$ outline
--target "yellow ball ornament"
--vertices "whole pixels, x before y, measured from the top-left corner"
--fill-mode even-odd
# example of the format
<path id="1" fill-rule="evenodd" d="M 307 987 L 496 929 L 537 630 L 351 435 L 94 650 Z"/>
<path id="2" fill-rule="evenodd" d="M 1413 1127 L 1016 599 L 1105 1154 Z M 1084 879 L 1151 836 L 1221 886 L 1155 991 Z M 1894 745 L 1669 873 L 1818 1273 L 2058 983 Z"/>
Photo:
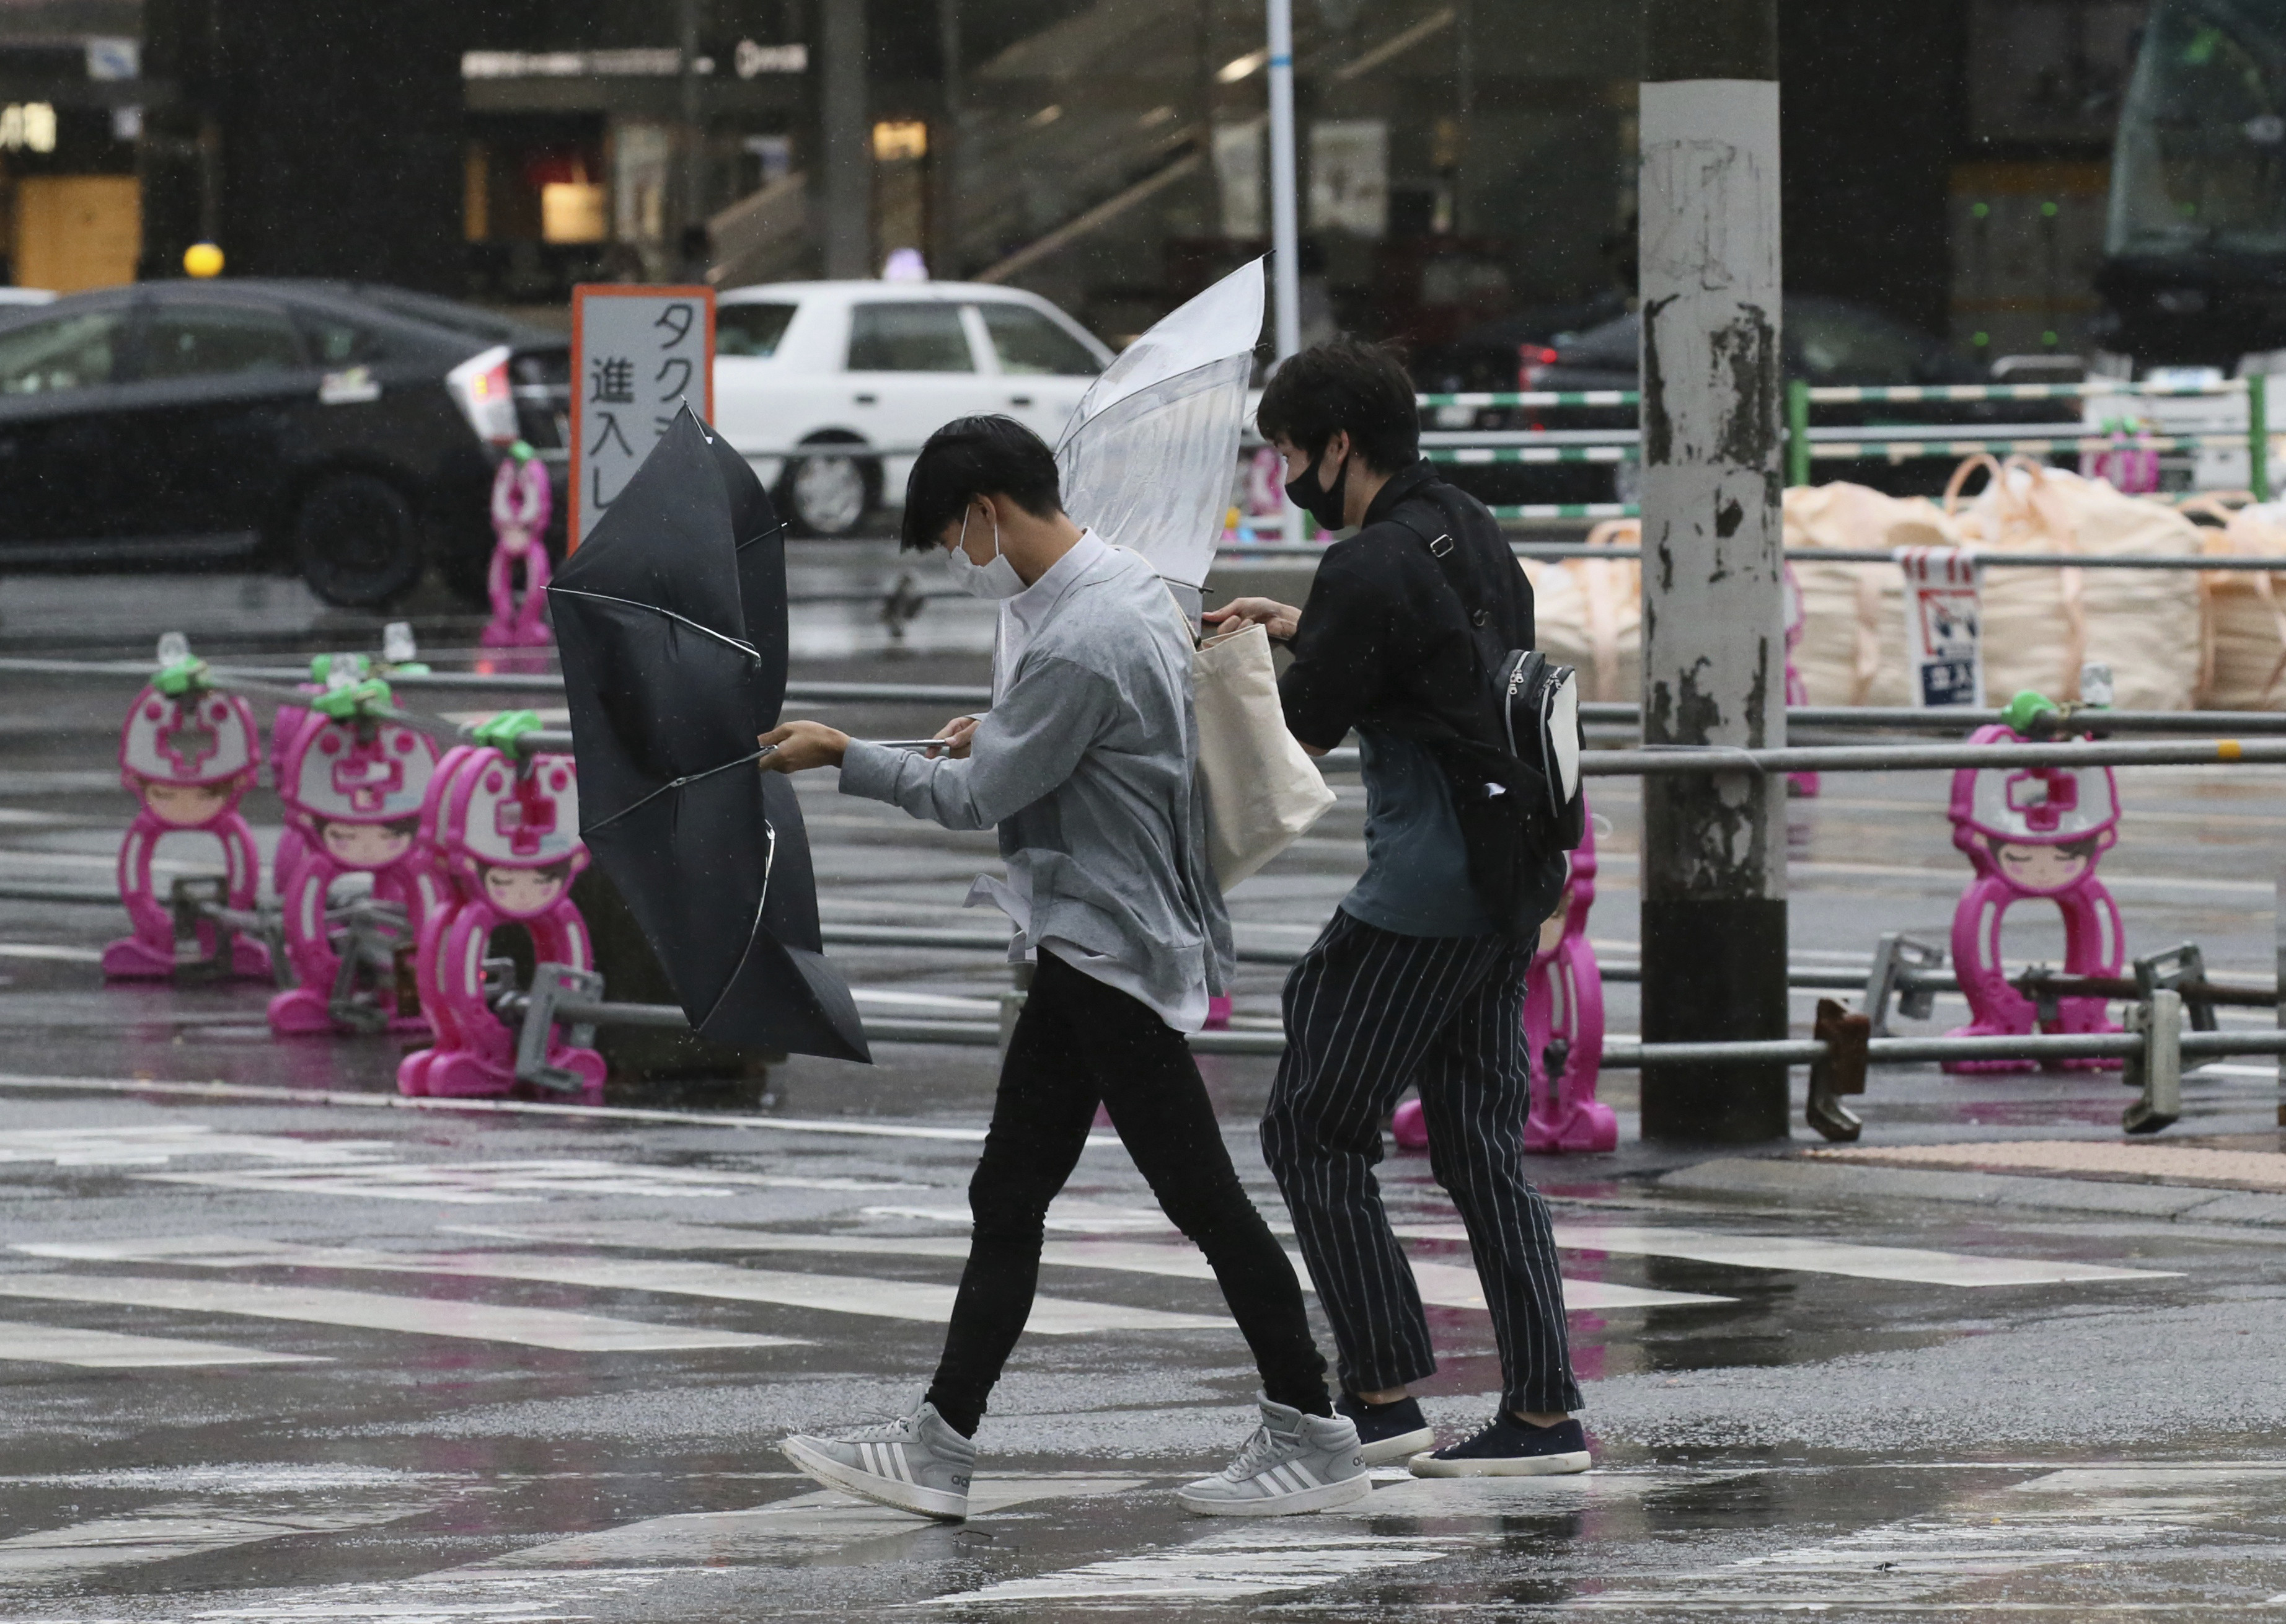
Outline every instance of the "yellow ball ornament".
<path id="1" fill-rule="evenodd" d="M 189 247 L 184 254 L 183 264 L 185 272 L 193 278 L 208 279 L 218 276 L 224 268 L 225 256 L 219 247 L 210 242 L 199 242 Z"/>

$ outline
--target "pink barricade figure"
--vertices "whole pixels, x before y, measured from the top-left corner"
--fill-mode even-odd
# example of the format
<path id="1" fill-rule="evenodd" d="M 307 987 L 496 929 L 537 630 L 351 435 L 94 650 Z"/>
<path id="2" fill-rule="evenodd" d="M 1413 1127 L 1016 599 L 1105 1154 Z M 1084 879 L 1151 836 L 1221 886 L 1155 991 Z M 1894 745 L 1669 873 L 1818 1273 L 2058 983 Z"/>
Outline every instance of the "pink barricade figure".
<path id="1" fill-rule="evenodd" d="M 1951 947 L 1958 978 L 1975 1019 L 1952 1036 L 2008 1036 L 2118 1031 L 2101 997 L 2060 997 L 2052 1020 L 2043 1021 L 2034 1002 L 2008 983 L 2001 952 L 2002 923 L 2006 910 L 2019 899 L 2053 900 L 2062 912 L 2066 938 L 2064 971 L 2076 975 L 2117 977 L 2125 951 L 2119 911 L 2095 872 L 2101 855 L 2116 842 L 2119 813 L 2114 777 L 2109 767 L 1992 768 L 1955 772 L 1950 811 L 1955 846 L 1968 856 L 1977 874 L 1956 908 Z M 1946 1060 L 1943 1069 L 1956 1074 L 2035 1070 L 2031 1060 Z M 2027 743 L 2024 736 L 2004 723 L 1976 729 L 1970 743 Z M 2117 1060 L 2093 1059 L 2056 1061 L 2059 1069 L 2117 1069 Z M 2014 714 L 2030 696 L 2021 696 L 2006 714 Z"/>
<path id="2" fill-rule="evenodd" d="M 1808 690 L 1795 666 L 1794 654 L 1805 634 L 1805 611 L 1798 580 L 1789 564 L 1783 572 L 1783 628 L 1785 653 L 1785 703 L 1789 707 L 1808 705 Z M 1789 795 L 1797 798 L 1815 798 L 1820 793 L 1821 779 L 1817 772 L 1796 772 L 1788 775 Z"/>
<path id="3" fill-rule="evenodd" d="M 1523 1019 L 1533 1071 L 1533 1103 L 1525 1129 L 1525 1149 L 1534 1154 L 1608 1152 L 1616 1148 L 1619 1130 L 1613 1110 L 1595 1098 L 1604 1035 L 1604 1016 L 1600 969 L 1587 934 L 1597 868 L 1592 816 L 1580 847 L 1571 854 L 1571 871 L 1557 910 L 1544 924 L 1528 977 Z"/>
<path id="4" fill-rule="evenodd" d="M 398 674 L 427 674 L 430 667 L 417 660 L 417 644 L 409 622 L 390 622 L 384 627 L 382 655 L 377 663 L 361 653 L 318 654 L 310 660 L 310 682 L 298 685 L 301 690 L 314 697 L 337 687 L 377 677 L 386 680 Z M 301 831 L 290 819 L 281 832 L 273 854 L 273 892 L 282 898 L 292 889 L 294 871 L 308 847 Z M 282 763 L 310 712 L 305 705 L 281 704 L 274 714 L 271 732 L 270 759 L 274 765 Z"/>
<path id="5" fill-rule="evenodd" d="M 170 976 L 177 958 L 170 910 L 153 892 L 153 861 L 159 840 L 169 832 L 193 831 L 213 836 L 222 846 L 227 906 L 249 912 L 255 907 L 260 876 L 259 855 L 238 803 L 258 773 L 260 741 L 252 710 L 242 698 L 217 692 L 206 682 L 206 666 L 182 650 L 135 698 L 122 729 L 119 754 L 122 786 L 141 803 L 120 848 L 117 873 L 121 896 L 134 933 L 108 945 L 102 958 L 104 974 L 114 980 Z M 266 978 L 272 973 L 269 950 L 259 942 L 237 934 L 232 945 L 232 970 L 245 978 Z M 215 950 L 214 925 L 203 923 L 198 927 L 201 952 L 209 958 Z"/>
<path id="6" fill-rule="evenodd" d="M 490 510 L 497 539 L 487 577 L 492 618 L 480 635 L 482 645 L 491 648 L 543 646 L 552 643 L 552 635 L 543 618 L 550 572 L 544 536 L 552 513 L 552 496 L 547 467 L 529 444 L 518 439 L 499 466 L 493 488 Z M 519 603 L 512 579 L 520 564 L 524 573 L 524 592 Z"/>
<path id="7" fill-rule="evenodd" d="M 1587 934 L 1597 868 L 1592 816 L 1580 847 L 1569 855 L 1572 868 L 1556 909 L 1543 924 L 1527 976 L 1522 1019 L 1533 1077 L 1524 1147 L 1528 1154 L 1605 1152 L 1616 1149 L 1619 1127 L 1612 1109 L 1595 1099 L 1604 1034 L 1604 1016 L 1599 966 Z M 1419 1100 L 1411 1099 L 1399 1107 L 1391 1123 L 1395 1138 L 1402 1147 L 1420 1150 L 1429 1142 Z"/>
<path id="8" fill-rule="evenodd" d="M 353 871 L 373 875 L 373 901 L 402 908 L 408 946 L 441 899 L 441 886 L 415 849 L 414 832 L 436 763 L 436 748 L 425 735 L 390 716 L 392 706 L 385 682 L 348 682 L 314 698 L 276 771 L 278 792 L 304 847 L 280 896 L 283 936 L 298 985 L 271 1000 L 268 1014 L 273 1032 L 289 1035 L 357 1030 L 359 1024 L 337 1020 L 330 1005 L 342 972 L 341 943 L 328 918 L 328 892 L 335 881 Z M 426 1030 L 418 1010 L 398 1008 L 393 978 L 383 976 L 376 997 L 392 1030 Z"/>
<path id="9" fill-rule="evenodd" d="M 528 713 L 498 719 L 478 735 L 488 743 L 450 752 L 433 782 L 422 817 L 423 840 L 434 847 L 436 866 L 451 879 L 453 899 L 431 918 L 420 941 L 419 982 L 437 1037 L 434 1047 L 406 1057 L 398 1068 L 399 1091 L 408 1095 L 493 1096 L 516 1092 L 516 1031 L 501 1020 L 485 1000 L 485 962 L 493 932 L 504 924 L 519 924 L 530 934 L 537 962 L 589 971 L 594 959 L 584 920 L 569 895 L 572 879 L 589 861 L 579 834 L 576 773 L 570 756 L 545 753 L 519 760 L 513 743 L 516 733 L 538 723 Z M 557 1074 L 577 1078 L 582 1098 L 600 1101 L 606 1068 L 597 1051 L 570 1045 L 551 1029 L 545 1064 Z"/>

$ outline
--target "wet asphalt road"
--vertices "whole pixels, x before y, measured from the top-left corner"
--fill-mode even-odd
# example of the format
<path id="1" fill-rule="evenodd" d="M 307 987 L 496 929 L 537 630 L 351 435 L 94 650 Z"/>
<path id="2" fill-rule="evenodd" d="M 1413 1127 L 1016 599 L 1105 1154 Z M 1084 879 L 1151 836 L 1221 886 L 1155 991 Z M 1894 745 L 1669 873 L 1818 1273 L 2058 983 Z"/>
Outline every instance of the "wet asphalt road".
<path id="1" fill-rule="evenodd" d="M 784 1431 L 853 1423 L 910 1407 L 933 1362 L 963 1237 L 962 1188 L 990 1095 L 990 1052 L 887 1045 L 875 1069 L 799 1060 L 775 1072 L 759 1119 L 728 1089 L 684 1119 L 388 1109 L 390 1042 L 273 1043 L 261 1024 L 264 989 L 103 988 L 91 960 L 119 922 L 103 909 L 0 902 L 0 1620 L 426 1620 L 1469 1616 L 1765 1617 L 2235 1616 L 2286 1604 L 2283 1231 L 1919 1204 L 1765 1204 L 1682 1194 L 1656 1177 L 1699 1155 L 1644 1151 L 1547 1163 L 1598 1473 L 1502 1486 L 1386 1480 L 1358 1514 L 1234 1525 L 1186 1518 L 1166 1491 L 1225 1460 L 1248 1430 L 1251 1376 L 1219 1302 L 1115 1144 L 1092 1149 L 1054 1218 L 1043 1309 L 979 1437 L 993 1508 L 958 1528 L 921 1525 L 812 1490 L 774 1450 Z M 2106 861 L 2136 951 L 2195 938 L 2219 972 L 2268 966 L 2280 807 L 2276 774 L 2123 773 L 2125 838 Z M 1881 927 L 1942 934 L 1965 872 L 1941 818 L 1941 779 L 1841 779 L 1793 811 L 1795 957 L 1849 963 Z M 0 725 L 0 879 L 101 884 L 126 813 L 108 768 L 125 690 L 9 676 Z M 204 650 L 372 645 L 366 620 L 319 615 L 280 583 L 82 580 L 0 581 L 0 653 L 141 651 L 172 615 Z M 805 784 L 829 916 L 948 923 L 989 840 L 931 832 Z M 2109 1134 L 2125 1092 L 2100 1075 L 1950 1080 L 1882 1071 L 1864 1104 L 1868 1143 Z M 1449 1437 L 1489 1415 L 1499 1371 L 1452 1214 L 1416 1156 L 1392 1155 L 1384 1182 L 1426 1287 L 1443 1361 L 1426 1407 Z M 966 605 L 931 605 L 897 654 L 857 603 L 804 612 L 803 675 L 975 682 L 983 669 Z M 1308 841 L 1233 896 L 1242 929 L 1265 941 L 1305 941 L 1357 866 L 1355 788 Z M 836 954 L 879 1011 L 940 1012 L 993 997 L 1005 975 L 979 955 L 887 950 Z M 2258 1063 L 2195 1076 L 2183 1134 L 2274 1137 L 2275 1081 Z M 1234 1151 L 1266 1212 L 1283 1218 L 1251 1142 L 1269 1063 L 1208 1060 Z M 1633 798 L 1612 791 L 1595 936 L 1617 950 L 1633 942 Z M 138 1078 L 343 1091 L 374 1103 L 317 1105 L 135 1092 Z M 1241 1016 L 1274 1013 L 1277 972 L 1256 969 L 1242 987 Z M 2055 957 L 2053 941 L 2012 925 L 2012 957 Z M 832 720 L 901 730 L 931 716 L 871 712 Z M 1636 1029 L 1634 989 L 1613 986 L 1612 1029 Z M 1633 1078 L 1604 1080 L 1632 1134 Z M 822 563 L 822 587 L 879 575 Z M 427 616 L 432 648 L 469 629 Z"/>

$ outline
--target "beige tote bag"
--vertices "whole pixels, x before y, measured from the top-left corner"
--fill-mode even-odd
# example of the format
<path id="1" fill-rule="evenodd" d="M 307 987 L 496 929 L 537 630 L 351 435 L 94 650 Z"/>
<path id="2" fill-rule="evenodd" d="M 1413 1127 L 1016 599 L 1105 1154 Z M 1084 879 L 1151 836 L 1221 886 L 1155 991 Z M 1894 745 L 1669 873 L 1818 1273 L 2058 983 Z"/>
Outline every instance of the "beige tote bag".
<path id="1" fill-rule="evenodd" d="M 1193 666 L 1199 765 L 1208 800 L 1210 854 L 1217 880 L 1226 892 L 1261 868 L 1312 825 L 1336 800 L 1314 761 L 1294 738 L 1284 722 L 1266 630 L 1255 625 L 1205 642 L 1195 650 Z"/>

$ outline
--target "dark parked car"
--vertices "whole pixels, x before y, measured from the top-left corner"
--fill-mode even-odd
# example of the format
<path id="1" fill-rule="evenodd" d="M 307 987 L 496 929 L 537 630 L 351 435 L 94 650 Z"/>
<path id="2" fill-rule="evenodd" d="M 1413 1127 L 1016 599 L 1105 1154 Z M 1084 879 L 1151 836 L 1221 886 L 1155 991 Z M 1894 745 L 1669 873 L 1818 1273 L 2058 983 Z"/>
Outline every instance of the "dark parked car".
<path id="1" fill-rule="evenodd" d="M 377 607 L 406 594 L 432 562 L 453 589 L 480 602 L 491 545 L 489 485 L 502 449 L 521 437 L 560 466 L 570 402 L 567 342 L 468 306 L 392 288 L 329 281 L 161 281 L 75 296 L 0 317 L 0 571 L 40 566 L 238 563 L 297 570 L 318 595 L 334 604 Z"/>

